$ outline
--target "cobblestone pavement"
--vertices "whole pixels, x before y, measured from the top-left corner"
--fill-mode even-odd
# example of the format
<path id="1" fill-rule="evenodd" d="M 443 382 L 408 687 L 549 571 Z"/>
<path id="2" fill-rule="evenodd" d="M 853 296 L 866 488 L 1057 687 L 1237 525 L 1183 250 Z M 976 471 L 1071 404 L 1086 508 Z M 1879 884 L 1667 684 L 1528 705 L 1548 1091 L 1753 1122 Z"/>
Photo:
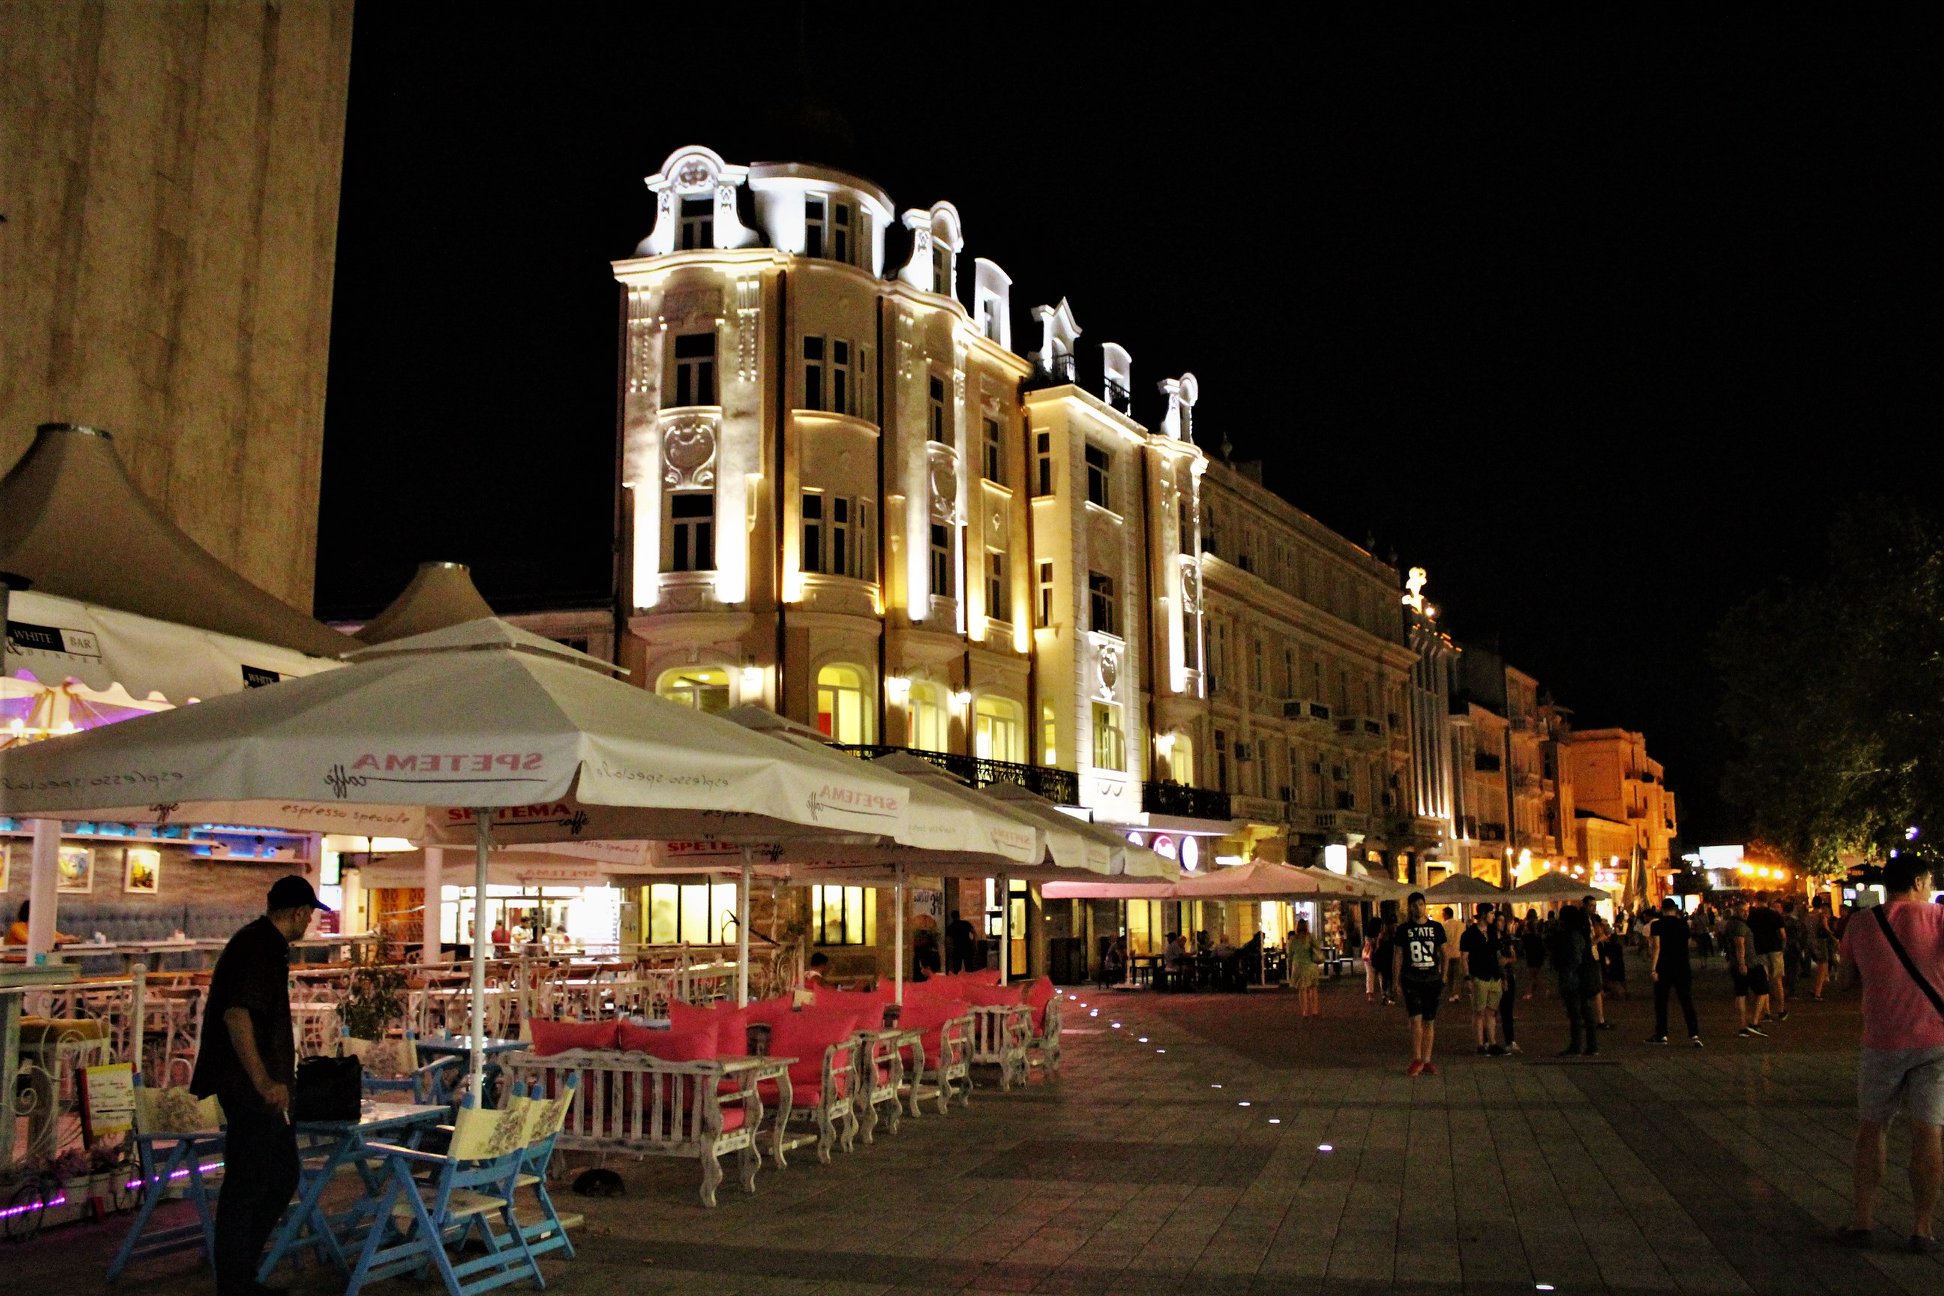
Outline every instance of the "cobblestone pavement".
<path id="1" fill-rule="evenodd" d="M 1598 1059 L 1556 1060 L 1565 1026 L 1555 1002 L 1519 1003 L 1524 1057 L 1486 1060 L 1470 1053 L 1458 1005 L 1445 1005 L 1441 1075 L 1407 1079 L 1408 1038 L 1400 1011 L 1365 1003 L 1360 982 L 1326 985 L 1322 1019 L 1300 1021 L 1287 993 L 1180 996 L 1086 991 L 1069 1005 L 1066 1061 L 1058 1078 L 1007 1094 L 982 1086 L 969 1110 L 924 1117 L 825 1168 L 800 1155 L 786 1171 L 764 1170 L 753 1198 L 725 1182 L 719 1210 L 697 1207 L 693 1162 L 618 1163 L 629 1192 L 617 1200 L 561 1199 L 587 1215 L 578 1259 L 542 1261 L 551 1292 L 843 1295 L 926 1291 L 1168 1294 L 1302 1292 L 1944 1292 L 1944 1261 L 1901 1253 L 1911 1210 L 1895 1134 L 1876 1249 L 1838 1250 L 1819 1238 L 1846 1213 L 1856 1028 L 1854 998 L 1804 1004 L 1766 1040 L 1737 1040 L 1718 963 L 1699 980 L 1707 1048 L 1646 1046 L 1652 1008 L 1639 1000 L 1612 1003 Z M 3 1252 L 11 1290 L 40 1293 L 96 1291 L 118 1224 L 65 1228 Z M 136 1267 L 121 1284 L 147 1293 L 208 1292 L 208 1277 L 180 1256 Z M 303 1294 L 342 1291 L 342 1278 L 309 1270 L 290 1279 Z M 435 1290 L 393 1281 L 374 1293 Z"/>

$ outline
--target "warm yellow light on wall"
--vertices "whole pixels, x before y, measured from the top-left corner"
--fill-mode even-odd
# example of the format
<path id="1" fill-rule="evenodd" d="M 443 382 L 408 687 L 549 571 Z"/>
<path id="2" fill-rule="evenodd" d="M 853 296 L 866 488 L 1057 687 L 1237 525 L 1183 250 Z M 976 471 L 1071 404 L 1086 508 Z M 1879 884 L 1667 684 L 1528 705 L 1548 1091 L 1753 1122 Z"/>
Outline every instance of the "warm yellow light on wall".
<path id="1" fill-rule="evenodd" d="M 958 690 L 951 693 L 951 700 L 954 706 L 961 710 L 969 708 L 973 699 L 973 694 L 968 690 Z"/>
<path id="2" fill-rule="evenodd" d="M 752 661 L 745 663 L 740 673 L 742 701 L 761 701 L 764 682 L 764 668 Z"/>
<path id="3" fill-rule="evenodd" d="M 899 675 L 886 677 L 885 686 L 887 699 L 894 705 L 902 706 L 906 704 L 909 698 L 911 687 L 911 680 L 907 677 Z"/>

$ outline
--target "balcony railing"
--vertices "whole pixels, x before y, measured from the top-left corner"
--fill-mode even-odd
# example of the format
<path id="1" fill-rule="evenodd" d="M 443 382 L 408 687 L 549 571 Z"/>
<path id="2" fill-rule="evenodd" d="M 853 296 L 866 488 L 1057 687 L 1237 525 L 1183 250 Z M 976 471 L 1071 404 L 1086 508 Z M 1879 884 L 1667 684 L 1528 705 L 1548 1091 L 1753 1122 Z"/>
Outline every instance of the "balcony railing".
<path id="1" fill-rule="evenodd" d="M 839 744 L 841 748 L 868 760 L 895 752 L 916 756 L 977 786 L 1004 783 L 1020 786 L 1060 805 L 1078 806 L 1080 802 L 1078 775 L 1072 771 L 967 755 L 885 745 Z"/>
<path id="2" fill-rule="evenodd" d="M 1112 408 L 1123 413 L 1131 413 L 1131 394 L 1129 388 L 1110 378 L 1104 381 L 1104 400 Z"/>
<path id="3" fill-rule="evenodd" d="M 1143 782 L 1142 809 L 1151 814 L 1164 814 L 1197 819 L 1226 820 L 1231 818 L 1230 797 L 1226 792 L 1169 782 Z"/>
<path id="4" fill-rule="evenodd" d="M 1076 381 L 1075 357 L 1069 353 L 1038 356 L 1038 369 L 1027 381 L 1028 387 L 1041 387 L 1068 384 Z"/>

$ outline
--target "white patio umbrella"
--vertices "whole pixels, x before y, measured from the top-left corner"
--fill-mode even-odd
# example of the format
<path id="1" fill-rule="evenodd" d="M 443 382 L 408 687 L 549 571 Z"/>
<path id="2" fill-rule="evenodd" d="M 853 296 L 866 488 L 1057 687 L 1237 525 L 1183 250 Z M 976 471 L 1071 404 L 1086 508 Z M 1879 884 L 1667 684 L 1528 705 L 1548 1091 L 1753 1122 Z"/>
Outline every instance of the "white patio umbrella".
<path id="1" fill-rule="evenodd" d="M 1511 894 L 1505 889 L 1475 876 L 1453 874 L 1425 891 L 1427 902 L 1458 902 L 1471 903 L 1499 901 Z"/>
<path id="2" fill-rule="evenodd" d="M 0 753 L 0 814 L 84 817 L 136 822 L 190 819 L 473 844 L 482 897 L 494 841 L 775 838 L 835 833 L 896 834 L 902 827 L 909 790 L 858 762 L 839 770 L 811 766 L 791 747 L 608 677 L 613 667 L 497 620 L 486 619 L 356 652 L 352 666 Z M 476 1085 L 483 1066 L 484 941 L 473 940 L 472 1060 Z"/>
<path id="3" fill-rule="evenodd" d="M 1589 896 L 1599 900 L 1610 899 L 1608 892 L 1563 872 L 1547 871 L 1510 891 L 1507 895 L 1511 900 L 1544 901 L 1577 901 Z"/>

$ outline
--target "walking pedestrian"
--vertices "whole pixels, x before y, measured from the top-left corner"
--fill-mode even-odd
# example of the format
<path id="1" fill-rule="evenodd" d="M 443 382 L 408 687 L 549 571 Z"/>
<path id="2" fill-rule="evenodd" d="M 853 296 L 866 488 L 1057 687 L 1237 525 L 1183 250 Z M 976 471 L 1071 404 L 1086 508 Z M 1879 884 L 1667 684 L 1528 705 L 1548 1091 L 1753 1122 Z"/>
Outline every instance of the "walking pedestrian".
<path id="1" fill-rule="evenodd" d="M 1662 901 L 1662 915 L 1649 926 L 1649 961 L 1654 990 L 1655 1030 L 1647 1043 L 1665 1045 L 1668 1041 L 1668 1005 L 1670 994 L 1678 998 L 1692 1045 L 1699 1048 L 1703 1044 L 1692 999 L 1692 970 L 1689 958 L 1689 925 L 1675 900 L 1670 896 Z"/>
<path id="2" fill-rule="evenodd" d="M 1407 1075 L 1438 1074 L 1432 1056 L 1439 1002 L 1442 989 L 1443 947 L 1447 938 L 1443 926 L 1427 917 L 1424 893 L 1413 891 L 1408 898 L 1409 920 L 1395 932 L 1392 972 L 1403 999 L 1411 1026 L 1413 1057 Z"/>
<path id="3" fill-rule="evenodd" d="M 1547 958 L 1547 938 L 1537 913 L 1529 909 L 1522 922 L 1520 942 L 1528 973 L 1526 999 L 1531 1000 L 1536 993 L 1543 990 L 1543 979 L 1542 974 Z"/>
<path id="4" fill-rule="evenodd" d="M 945 930 L 946 950 L 946 969 L 948 973 L 955 974 L 971 969 L 974 955 L 974 929 L 972 924 L 963 918 L 959 910 L 952 910 Z"/>
<path id="5" fill-rule="evenodd" d="M 1786 993 L 1786 928 L 1781 914 L 1764 900 L 1750 907 L 1744 918 L 1753 938 L 1754 959 L 1765 968 L 1774 1020 L 1779 1023 L 1787 1020 Z"/>
<path id="6" fill-rule="evenodd" d="M 1440 924 L 1445 933 L 1443 974 L 1445 989 L 1449 1002 L 1459 1002 L 1463 988 L 1464 966 L 1460 945 L 1467 925 L 1456 916 L 1452 907 L 1446 905 L 1442 909 Z"/>
<path id="7" fill-rule="evenodd" d="M 1320 1017 L 1319 996 L 1321 950 L 1306 918 L 1298 920 L 1296 929 L 1290 936 L 1287 949 L 1287 964 L 1290 983 L 1296 991 L 1299 1015 L 1303 1017 Z"/>
<path id="8" fill-rule="evenodd" d="M 224 1159 L 227 1189 L 218 1206 L 213 1247 L 218 1296 L 254 1296 L 267 1290 L 255 1280 L 265 1244 L 291 1199 L 299 1181 L 299 1154 L 288 1110 L 296 1063 L 288 989 L 290 943 L 305 934 L 315 910 L 329 911 L 302 876 L 282 876 L 268 890 L 265 914 L 240 929 L 226 944 L 213 971 L 206 1000 L 200 1047 L 189 1087 L 198 1097 L 217 1096 L 227 1122 Z"/>
<path id="9" fill-rule="evenodd" d="M 1499 1037 L 1499 1007 L 1503 992 L 1503 972 L 1500 946 L 1490 926 L 1493 917 L 1491 904 L 1480 904 L 1460 937 L 1460 947 L 1472 988 L 1472 1013 L 1477 1055 L 1503 1056 L 1506 1049 Z"/>
<path id="10" fill-rule="evenodd" d="M 1582 900 L 1581 907 L 1587 919 L 1587 937 L 1592 956 L 1589 968 L 1591 979 L 1590 991 L 1596 1030 L 1612 1030 L 1605 1017 L 1604 950 L 1612 934 L 1611 927 L 1597 911 L 1597 897 L 1587 894 Z"/>
<path id="11" fill-rule="evenodd" d="M 1767 1032 L 1760 1028 L 1768 1003 L 1767 966 L 1754 960 L 1751 930 L 1743 915 L 1748 903 L 1737 896 L 1729 901 L 1720 929 L 1721 944 L 1728 965 L 1740 1026 L 1738 1034 L 1741 1038 L 1766 1037 Z"/>
<path id="12" fill-rule="evenodd" d="M 1835 954 L 1835 935 L 1827 896 L 1819 895 L 1814 899 L 1808 921 L 1810 950 L 1814 968 L 1811 998 L 1818 1003 L 1822 1000 L 1827 980 Z"/>
<path id="13" fill-rule="evenodd" d="M 1518 994 L 1516 975 L 1520 960 L 1518 947 L 1512 933 L 1510 908 L 1506 905 L 1493 913 L 1494 922 L 1491 929 L 1502 967 L 1503 987 L 1499 1002 L 1499 1021 L 1501 1041 L 1508 1054 L 1518 1055 L 1521 1051 L 1516 1039 L 1515 1006 Z"/>
<path id="14" fill-rule="evenodd" d="M 1862 1035 L 1858 1070 L 1859 1116 L 1854 1148 L 1852 1217 L 1836 1236 L 1847 1245 L 1868 1245 L 1874 1228 L 1876 1198 L 1884 1169 L 1886 1128 L 1900 1110 L 1910 1125 L 1911 1156 L 1909 1174 L 1914 1218 L 1907 1245 L 1912 1252 L 1926 1255 L 1937 1250 L 1933 1221 L 1944 1164 L 1944 987 L 1944 909 L 1923 902 L 1917 887 L 1929 878 L 1929 864 L 1904 853 L 1884 865 L 1885 903 L 1850 922 L 1842 940 L 1843 952 L 1862 977 Z"/>
<path id="15" fill-rule="evenodd" d="M 1559 1056 L 1592 1055 L 1598 1051 L 1593 991 L 1598 975 L 1590 943 L 1590 926 L 1585 911 L 1578 906 L 1564 905 L 1549 938 L 1549 949 L 1561 999 L 1569 1024 L 1569 1043 Z"/>

